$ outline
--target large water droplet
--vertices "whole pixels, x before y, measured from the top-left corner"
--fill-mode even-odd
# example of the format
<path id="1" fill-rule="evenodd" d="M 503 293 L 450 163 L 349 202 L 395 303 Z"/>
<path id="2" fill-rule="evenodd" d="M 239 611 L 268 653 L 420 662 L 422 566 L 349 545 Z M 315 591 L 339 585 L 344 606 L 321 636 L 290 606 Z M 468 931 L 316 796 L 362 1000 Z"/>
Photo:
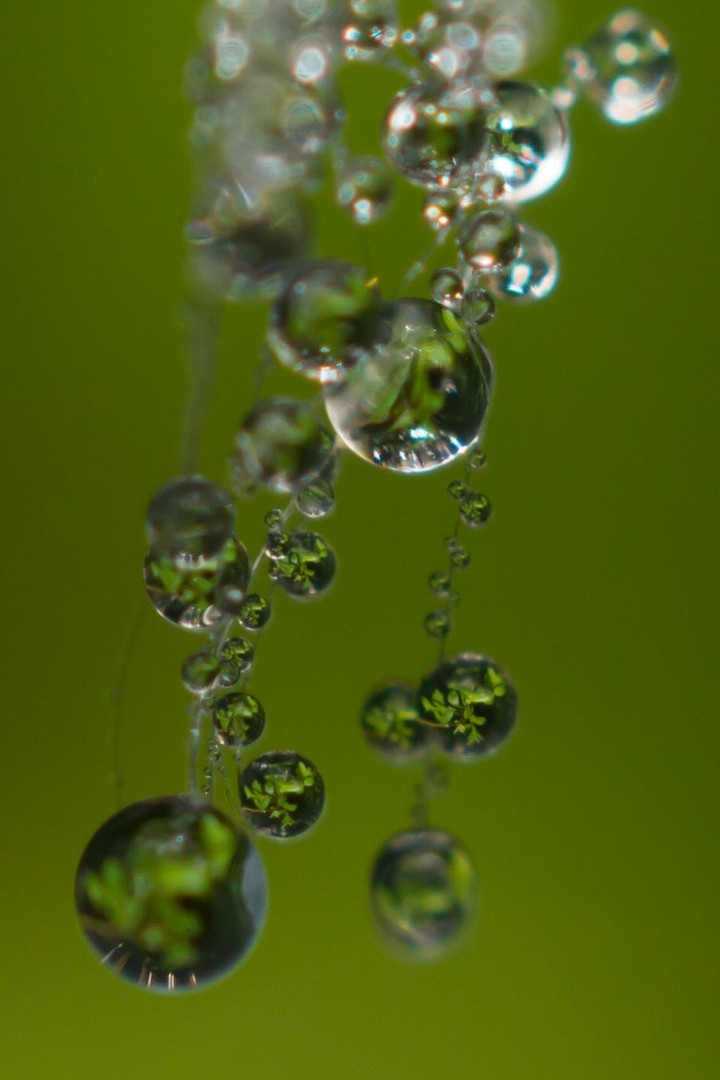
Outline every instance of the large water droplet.
<path id="1" fill-rule="evenodd" d="M 288 839 L 305 833 L 318 821 L 324 808 L 325 796 L 324 782 L 316 767 L 309 760 L 290 750 L 264 753 L 248 764 L 239 778 L 239 791 L 242 808 L 247 822 L 257 832 L 276 839 Z"/>
<path id="2" fill-rule="evenodd" d="M 361 724 L 364 735 L 370 745 L 379 753 L 394 764 L 405 764 L 425 757 L 429 740 L 429 730 L 419 723 L 417 695 L 417 690 L 409 685 L 393 682 L 374 691 L 364 703 L 361 712 Z"/>
<path id="3" fill-rule="evenodd" d="M 420 719 L 433 729 L 435 740 L 446 753 L 469 760 L 493 754 L 505 741 L 514 727 L 517 711 L 517 695 L 509 676 L 492 660 L 480 654 L 466 653 L 442 661 L 434 671 L 424 679 L 420 687 Z"/>
<path id="4" fill-rule="evenodd" d="M 209 559 L 198 558 L 188 567 L 179 567 L 175 561 L 150 551 L 144 563 L 144 580 L 149 599 L 162 617 L 180 627 L 194 631 L 207 631 L 228 615 L 228 592 L 240 601 L 246 592 L 250 576 L 250 563 L 246 548 L 235 538 L 231 538 L 219 554 Z"/>
<path id="5" fill-rule="evenodd" d="M 235 455 L 230 462 L 234 483 L 241 495 L 250 484 L 261 484 L 274 492 L 293 493 L 312 477 L 318 474 L 328 459 L 333 440 L 331 435 L 319 424 L 312 406 L 306 402 L 284 397 L 276 397 L 258 404 L 245 418 L 235 439 Z"/>
<path id="6" fill-rule="evenodd" d="M 190 562 L 199 557 L 211 558 L 222 549 L 232 535 L 235 518 L 235 509 L 230 498 L 221 488 L 200 476 L 181 476 L 171 480 L 155 493 L 148 507 L 146 517 L 146 532 L 149 544 L 157 554 L 171 559 Z"/>
<path id="7" fill-rule="evenodd" d="M 314 532 L 296 531 L 281 537 L 281 542 L 267 552 L 270 559 L 269 574 L 272 580 L 288 594 L 297 599 L 310 599 L 327 589 L 334 577 L 336 565 L 334 552 L 322 536 Z"/>
<path id="8" fill-rule="evenodd" d="M 386 305 L 387 332 L 385 342 L 339 386 L 325 388 L 325 401 L 330 422 L 348 447 L 366 461 L 400 472 L 420 472 L 436 469 L 457 457 L 478 439 L 490 400 L 492 368 L 489 354 L 478 337 L 463 327 L 450 310 L 432 301 L 411 299 Z"/>
<path id="9" fill-rule="evenodd" d="M 267 886 L 263 866 L 252 844 L 223 814 L 204 803 L 184 797 L 160 797 L 133 804 L 112 817 L 93 836 L 80 859 L 75 885 L 75 901 L 80 923 L 88 943 L 109 970 L 145 989 L 160 992 L 200 989 L 232 971 L 255 943 L 263 924 L 267 906 Z"/>

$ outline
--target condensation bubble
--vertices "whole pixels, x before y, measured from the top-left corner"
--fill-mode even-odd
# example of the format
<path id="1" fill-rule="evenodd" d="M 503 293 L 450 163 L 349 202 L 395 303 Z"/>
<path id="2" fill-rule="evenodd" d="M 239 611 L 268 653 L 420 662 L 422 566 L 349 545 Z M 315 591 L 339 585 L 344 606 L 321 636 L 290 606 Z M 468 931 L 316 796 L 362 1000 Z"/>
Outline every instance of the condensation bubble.
<path id="1" fill-rule="evenodd" d="M 489 354 L 478 337 L 462 326 L 450 310 L 433 301 L 411 298 L 386 305 L 387 334 L 384 343 L 342 383 L 324 388 L 325 402 L 331 424 L 349 449 L 371 463 L 399 472 L 421 472 L 436 469 L 457 457 L 478 439 L 489 404 L 492 379 L 492 366 Z"/>
<path id="2" fill-rule="evenodd" d="M 281 363 L 308 378 L 324 383 L 332 382 L 342 377 L 344 372 L 366 356 L 376 343 L 382 317 L 382 299 L 375 280 L 365 270 L 337 260 L 325 260 L 308 264 L 291 275 L 272 308 L 267 340 L 273 353 Z"/>
<path id="3" fill-rule="evenodd" d="M 259 700 L 248 692 L 240 691 L 220 697 L 213 705 L 213 724 L 217 738 L 223 745 L 236 749 L 253 744 L 262 736 L 265 725 L 265 712 Z"/>
<path id="4" fill-rule="evenodd" d="M 419 723 L 417 701 L 417 690 L 407 684 L 392 682 L 374 691 L 363 704 L 360 715 L 362 731 L 369 745 L 392 764 L 402 765 L 425 758 L 429 741 L 428 729 Z"/>
<path id="5" fill-rule="evenodd" d="M 222 549 L 232 534 L 235 520 L 235 509 L 231 499 L 221 488 L 200 476 L 180 476 L 172 479 L 154 494 L 147 509 L 145 525 L 148 542 L 155 552 L 171 559 L 191 562 L 199 557 L 212 557 Z"/>
<path id="6" fill-rule="evenodd" d="M 253 846 L 228 818 L 207 804 L 183 796 L 153 798 L 127 807 L 108 820 L 91 839 L 80 860 L 75 883 L 75 902 L 80 924 L 89 945 L 109 970 L 142 988 L 159 993 L 198 990 L 231 972 L 250 950 L 261 932 L 267 908 L 267 884 L 263 866 Z"/>
<path id="7" fill-rule="evenodd" d="M 394 188 L 393 176 L 387 164 L 382 158 L 371 156 L 363 156 L 350 159 L 343 163 L 336 181 L 335 197 L 338 204 L 350 210 L 355 221 L 362 226 L 379 220 L 391 208 Z"/>
<path id="8" fill-rule="evenodd" d="M 411 183 L 428 188 L 457 188 L 472 179 L 474 164 L 481 154 L 487 137 L 485 111 L 491 98 L 469 83 L 447 86 L 429 81 L 401 91 L 394 99 L 384 120 L 383 145 L 389 160 Z"/>
<path id="9" fill-rule="evenodd" d="M 268 545 L 267 552 L 270 560 L 269 575 L 272 580 L 289 595 L 297 599 L 310 599 L 325 591 L 334 579 L 336 564 L 334 552 L 325 539 L 317 533 L 305 531 L 296 531 L 289 534 L 282 534 L 281 543 L 272 549 Z"/>
<path id="10" fill-rule="evenodd" d="M 463 228 L 459 240 L 459 246 L 463 257 L 468 264 L 477 270 L 492 271 L 510 264 L 517 255 L 520 245 L 520 232 L 518 224 L 514 217 L 506 211 L 498 210 L 482 211 L 470 219 Z"/>
<path id="11" fill-rule="evenodd" d="M 324 781 L 312 762 L 293 751 L 282 750 L 263 754 L 249 763 L 240 776 L 238 781 L 241 805 L 246 821 L 255 832 L 276 839 L 290 839 L 306 832 L 320 819 L 325 803 Z"/>
<path id="12" fill-rule="evenodd" d="M 155 609 L 163 618 L 179 627 L 192 631 L 206 632 L 227 617 L 222 605 L 224 589 L 232 588 L 240 596 L 245 595 L 250 577 L 250 561 L 245 547 L 232 536 L 222 550 L 211 558 L 197 558 L 192 565 L 181 567 L 172 559 L 150 551 L 144 563 L 144 581 L 148 596 Z"/>
<path id="13" fill-rule="evenodd" d="M 235 439 L 235 453 L 230 462 L 234 482 L 239 491 L 244 490 L 248 482 L 262 485 L 275 492 L 292 494 L 311 478 L 319 473 L 327 460 L 332 446 L 332 436 L 318 422 L 313 407 L 306 402 L 284 397 L 275 397 L 260 403 L 246 416 Z"/>
<path id="14" fill-rule="evenodd" d="M 402 832 L 391 838 L 378 853 L 371 871 L 370 886 L 372 909 L 376 924 L 386 942 L 405 956 L 422 960 L 438 959 L 460 940 L 471 924 L 476 909 L 478 888 L 475 870 L 466 851 L 452 836 L 442 830 L 420 829 Z"/>
<path id="15" fill-rule="evenodd" d="M 492 754 L 505 742 L 514 727 L 517 711 L 517 695 L 509 676 L 491 659 L 478 653 L 464 653 L 441 662 L 432 673 L 423 680 L 419 690 L 420 706 L 420 719 L 432 729 L 435 741 L 446 753 L 462 759 L 471 760 Z"/>
<path id="16" fill-rule="evenodd" d="M 478 172 L 502 177 L 505 182 L 504 200 L 511 202 L 522 202 L 541 196 L 558 183 L 565 173 L 569 157 L 570 141 L 566 118 L 554 105 L 545 91 L 531 84 L 506 81 L 495 86 L 496 102 L 486 113 L 487 141 L 484 153 L 478 160 Z"/>
<path id="17" fill-rule="evenodd" d="M 661 27 L 636 10 L 628 9 L 615 14 L 581 49 L 569 49 L 565 56 L 566 66 L 572 78 L 580 84 L 585 95 L 599 106 L 605 117 L 616 124 L 633 124 L 658 112 L 668 104 L 676 88 L 677 76 L 675 61 L 667 34 Z"/>
<path id="18" fill-rule="evenodd" d="M 497 299 L 523 303 L 544 299 L 551 293 L 557 283 L 559 267 L 558 253 L 553 242 L 549 237 L 528 225 L 520 225 L 520 250 L 512 263 L 484 277 L 486 287 Z"/>

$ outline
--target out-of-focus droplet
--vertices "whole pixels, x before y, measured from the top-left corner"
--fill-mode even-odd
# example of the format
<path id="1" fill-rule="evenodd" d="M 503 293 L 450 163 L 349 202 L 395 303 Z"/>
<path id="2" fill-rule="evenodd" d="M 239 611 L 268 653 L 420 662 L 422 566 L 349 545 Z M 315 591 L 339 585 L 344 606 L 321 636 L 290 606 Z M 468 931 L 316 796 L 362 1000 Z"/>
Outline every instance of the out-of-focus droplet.
<path id="1" fill-rule="evenodd" d="M 486 288 L 496 299 L 521 303 L 527 303 L 544 299 L 552 292 L 558 280 L 559 264 L 557 249 L 549 237 L 528 225 L 520 225 L 520 249 L 514 260 L 508 265 L 486 276 L 485 281 Z"/>
<path id="2" fill-rule="evenodd" d="M 404 764 L 425 758 L 429 738 L 428 729 L 419 723 L 417 707 L 417 689 L 405 684 L 393 682 L 374 691 L 364 703 L 361 712 L 361 725 L 365 738 L 374 749 L 393 764 Z"/>
<path id="3" fill-rule="evenodd" d="M 339 205 L 348 209 L 359 226 L 371 224 L 385 215 L 392 205 L 394 186 L 394 178 L 387 164 L 382 158 L 371 156 L 363 156 L 350 159 L 343 163 L 336 181 L 335 196 Z"/>
<path id="4" fill-rule="evenodd" d="M 329 432 L 319 424 L 312 406 L 303 401 L 282 397 L 275 397 L 259 403 L 245 418 L 235 439 L 235 453 L 229 464 L 239 494 L 243 491 L 248 483 L 259 484 L 275 492 L 293 493 L 311 478 L 318 474 L 328 459 L 333 440 Z"/>

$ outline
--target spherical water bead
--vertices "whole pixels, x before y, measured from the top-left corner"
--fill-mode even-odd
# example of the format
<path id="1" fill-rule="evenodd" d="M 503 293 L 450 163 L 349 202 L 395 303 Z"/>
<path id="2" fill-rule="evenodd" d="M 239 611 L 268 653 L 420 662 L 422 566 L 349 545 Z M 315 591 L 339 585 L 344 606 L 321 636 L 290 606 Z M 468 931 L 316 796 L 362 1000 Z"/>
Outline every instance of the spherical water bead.
<path id="1" fill-rule="evenodd" d="M 413 829 L 396 834 L 385 844 L 376 857 L 371 872 L 370 884 L 372 909 L 376 924 L 386 942 L 403 955 L 421 960 L 439 959 L 460 940 L 471 924 L 476 909 L 478 888 L 475 870 L 465 849 L 449 833 L 434 829 Z"/>
<path id="2" fill-rule="evenodd" d="M 464 259 L 471 266 L 477 270 L 488 272 L 510 264 L 517 255 L 520 245 L 520 232 L 518 223 L 512 215 L 502 210 L 491 210 L 481 212 L 470 219 L 464 227 L 459 238 L 459 246 Z"/>
<path id="3" fill-rule="evenodd" d="M 325 403 L 331 424 L 350 450 L 371 463 L 399 472 L 423 472 L 438 468 L 461 454 L 478 438 L 489 406 L 492 378 L 492 361 L 480 338 L 463 327 L 451 311 L 432 301 L 416 299 L 397 301 L 386 306 L 387 331 L 386 340 L 365 363 L 350 373 L 341 385 L 325 388 Z"/>
<path id="4" fill-rule="evenodd" d="M 335 496 L 333 487 L 328 481 L 321 478 L 318 478 L 310 481 L 299 490 L 296 496 L 296 505 L 298 510 L 304 517 L 312 519 L 320 519 L 329 516 L 335 510 Z"/>
<path id="5" fill-rule="evenodd" d="M 494 318 L 496 309 L 495 301 L 493 297 L 486 289 L 479 286 L 471 279 L 466 288 L 461 311 L 463 320 L 467 324 L 479 327 L 487 324 Z"/>
<path id="6" fill-rule="evenodd" d="M 441 12 L 434 11 L 423 14 L 420 18 L 415 34 L 416 51 L 424 63 L 439 77 L 451 81 L 475 72 L 481 62 L 483 38 L 479 28 L 470 21 L 458 17 L 458 12 L 453 11 Z"/>
<path id="7" fill-rule="evenodd" d="M 219 656 L 221 668 L 219 674 L 219 680 L 220 684 L 227 687 L 234 686 L 242 676 L 251 671 L 254 660 L 255 651 L 253 646 L 248 640 L 238 637 L 231 637 L 226 640 L 221 647 Z"/>
<path id="8" fill-rule="evenodd" d="M 485 467 L 487 463 L 487 457 L 484 451 L 479 448 L 473 448 L 468 454 L 466 460 L 466 467 L 472 471 L 476 471 Z"/>
<path id="9" fill-rule="evenodd" d="M 393 682 L 374 691 L 364 703 L 361 712 L 361 725 L 363 733 L 369 744 L 382 756 L 394 764 L 404 764 L 425 758 L 429 741 L 428 729 L 419 723 L 416 689 L 405 684 Z"/>
<path id="10" fill-rule="evenodd" d="M 396 95 L 385 118 L 383 133 L 383 146 L 390 161 L 411 183 L 431 189 L 457 188 L 470 180 L 474 171 L 474 163 L 483 149 L 486 139 L 486 115 L 487 103 L 482 92 L 468 83 L 449 87 L 430 82 L 412 86 Z"/>
<path id="11" fill-rule="evenodd" d="M 506 187 L 506 183 L 502 176 L 491 173 L 481 173 L 475 180 L 472 196 L 468 196 L 467 202 L 469 206 L 478 200 L 482 202 L 493 204 L 499 202 L 505 197 Z"/>
<path id="12" fill-rule="evenodd" d="M 558 280 L 559 264 L 557 249 L 549 237 L 528 225 L 520 225 L 520 248 L 517 256 L 509 265 L 487 275 L 485 282 L 487 290 L 497 299 L 519 303 L 528 303 L 546 298 L 553 290 Z"/>
<path id="13" fill-rule="evenodd" d="M 564 57 L 570 76 L 579 83 L 586 96 L 598 105 L 607 119 L 617 124 L 633 124 L 652 115 L 667 106 L 676 88 L 677 76 L 675 61 L 667 34 L 662 28 L 636 10 L 626 9 L 616 14 L 580 49 L 569 49 Z"/>
<path id="14" fill-rule="evenodd" d="M 258 699 L 249 693 L 241 691 L 225 695 L 217 700 L 213 706 L 213 723 L 215 732 L 219 741 L 229 748 L 236 749 L 253 744 L 262 736 L 265 725 L 265 711 Z"/>
<path id="15" fill-rule="evenodd" d="M 454 500 L 462 500 L 467 494 L 467 486 L 461 479 L 453 479 L 448 485 L 448 493 Z"/>
<path id="16" fill-rule="evenodd" d="M 570 141 L 566 118 L 553 104 L 548 94 L 534 85 L 504 80 L 495 86 L 496 103 L 489 108 L 485 118 L 487 141 L 485 152 L 478 164 L 482 172 L 501 176 L 505 182 L 504 199 L 509 202 L 524 202 L 542 195 L 555 186 L 565 173 L 569 157 Z"/>
<path id="17" fill-rule="evenodd" d="M 457 195 L 454 191 L 438 191 L 429 192 L 423 203 L 423 217 L 432 230 L 436 232 L 443 232 L 454 225 L 460 213 L 460 207 Z"/>
<path id="18" fill-rule="evenodd" d="M 339 205 L 349 209 L 356 223 L 360 225 L 371 224 L 384 216 L 392 205 L 394 183 L 392 174 L 384 159 L 372 156 L 364 156 L 351 159 L 345 162 L 339 172 L 336 183 L 335 197 Z"/>
<path id="19" fill-rule="evenodd" d="M 434 300 L 438 303 L 456 313 L 460 308 L 463 300 L 464 290 L 462 279 L 454 269 L 446 267 L 440 269 L 433 274 L 431 281 L 431 293 Z"/>
<path id="20" fill-rule="evenodd" d="M 182 476 L 174 478 L 156 492 L 148 506 L 145 525 L 148 542 L 156 553 L 173 560 L 192 561 L 200 557 L 213 557 L 223 548 L 232 535 L 236 511 L 230 498 L 221 488 L 200 476 Z"/>
<path id="21" fill-rule="evenodd" d="M 440 571 L 435 571 L 429 576 L 428 585 L 433 594 L 442 599 L 447 599 L 451 594 L 452 590 L 450 577 L 445 573 Z"/>
<path id="22" fill-rule="evenodd" d="M 262 929 L 267 907 L 267 883 L 261 860 L 247 838 L 223 814 L 206 804 L 184 796 L 153 798 L 125 808 L 104 824 L 90 841 L 81 857 L 75 881 L 75 906 L 86 940 L 105 965 L 124 979 L 157 993 L 200 989 L 232 971 L 252 947 Z"/>
<path id="23" fill-rule="evenodd" d="M 271 606 L 268 600 L 258 594 L 253 593 L 246 596 L 238 614 L 238 619 L 245 630 L 258 631 L 266 626 L 271 616 Z"/>
<path id="24" fill-rule="evenodd" d="M 181 677 L 186 688 L 189 692 L 199 696 L 204 696 L 213 690 L 219 678 L 221 671 L 221 661 L 211 650 L 207 649 L 186 657 L 181 669 Z"/>
<path id="25" fill-rule="evenodd" d="M 290 750 L 264 753 L 250 762 L 239 777 L 239 790 L 242 809 L 248 823 L 257 833 L 277 839 L 288 839 L 305 833 L 317 822 L 323 811 L 325 799 L 324 783 L 318 770 L 309 760 Z"/>
<path id="26" fill-rule="evenodd" d="M 489 499 L 485 495 L 471 491 L 459 504 L 459 514 L 462 521 L 465 525 L 472 527 L 477 527 L 487 522 L 491 515 L 491 505 Z"/>
<path id="27" fill-rule="evenodd" d="M 333 75 L 333 59 L 331 43 L 321 35 L 310 34 L 300 38 L 292 44 L 289 50 L 289 70 L 292 77 L 299 84 L 305 86 L 321 86 L 327 84 Z"/>
<path id="28" fill-rule="evenodd" d="M 230 463 L 234 483 L 240 493 L 250 484 L 260 484 L 275 492 L 293 493 L 312 477 L 318 474 L 327 460 L 332 446 L 332 436 L 319 424 L 312 406 L 306 402 L 284 397 L 276 397 L 259 403 L 245 418 L 235 440 L 235 454 Z"/>
<path id="29" fill-rule="evenodd" d="M 326 590 L 334 578 L 336 563 L 334 552 L 322 536 L 314 532 L 296 531 L 287 535 L 287 541 L 278 549 L 276 554 L 270 554 L 269 577 L 289 595 L 298 599 L 310 599 Z"/>
<path id="30" fill-rule="evenodd" d="M 245 547 L 232 536 L 220 553 L 210 558 L 198 558 L 192 566 L 180 567 L 171 559 L 151 551 L 146 558 L 144 566 L 144 580 L 149 599 L 159 614 L 168 621 L 182 628 L 193 631 L 207 631 L 228 616 L 227 608 L 230 598 L 245 596 L 250 577 L 250 561 Z"/>
<path id="31" fill-rule="evenodd" d="M 382 299 L 375 280 L 365 270 L 337 260 L 325 260 L 306 265 L 290 277 L 272 309 L 268 340 L 270 348 L 279 361 L 291 369 L 311 379 L 324 383 L 335 381 L 366 356 L 375 344 L 381 320 Z"/>
<path id="32" fill-rule="evenodd" d="M 445 546 L 448 553 L 451 565 L 456 569 L 466 569 L 470 564 L 471 558 L 467 548 L 458 542 L 455 537 L 447 537 L 445 540 Z"/>
<path id="33" fill-rule="evenodd" d="M 470 760 L 491 754 L 506 740 L 514 727 L 517 711 L 517 696 L 512 682 L 493 660 L 477 653 L 465 653 L 441 662 L 433 672 L 425 678 L 420 687 L 420 719 L 434 730 L 436 740 L 446 753 Z"/>
<path id="34" fill-rule="evenodd" d="M 441 640 L 447 637 L 452 627 L 452 622 L 451 617 L 447 611 L 432 611 L 424 618 L 424 628 L 426 633 L 434 639 Z"/>
<path id="35" fill-rule="evenodd" d="M 342 36 L 346 59 L 353 61 L 367 61 L 377 59 L 379 53 L 392 47 L 397 40 L 399 25 L 396 0 L 348 0 L 348 20 L 343 29 Z"/>

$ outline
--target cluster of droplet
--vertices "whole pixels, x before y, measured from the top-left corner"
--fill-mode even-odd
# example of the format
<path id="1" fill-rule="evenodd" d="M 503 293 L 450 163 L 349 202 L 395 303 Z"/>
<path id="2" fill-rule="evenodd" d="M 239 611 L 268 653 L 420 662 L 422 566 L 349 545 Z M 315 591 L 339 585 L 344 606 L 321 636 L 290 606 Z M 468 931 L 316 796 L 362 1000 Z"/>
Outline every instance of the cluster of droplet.
<path id="1" fill-rule="evenodd" d="M 550 238 L 518 217 L 518 208 L 553 189 L 566 173 L 570 152 L 569 109 L 584 95 L 613 123 L 632 124 L 662 109 L 675 87 L 675 65 L 666 36 L 654 23 L 632 8 L 613 16 L 584 46 L 565 51 L 565 83 L 548 91 L 520 77 L 543 44 L 550 16 L 543 0 L 437 0 L 412 29 L 402 29 L 395 0 L 212 0 L 201 13 L 201 46 L 186 69 L 186 89 L 193 108 L 190 136 L 196 163 L 196 193 L 186 234 L 193 291 L 202 303 L 264 295 L 271 302 L 264 354 L 317 390 L 315 399 L 257 396 L 237 430 L 229 465 L 229 488 L 242 501 L 265 489 L 288 500 L 265 516 L 266 537 L 254 562 L 236 531 L 235 499 L 213 482 L 191 473 L 174 478 L 153 496 L 146 517 L 145 591 L 162 619 L 206 639 L 182 664 L 181 679 L 192 696 L 190 795 L 154 799 L 125 808 L 102 827 L 85 850 L 77 875 L 76 900 L 86 938 L 112 969 L 150 989 L 173 990 L 200 986 L 234 967 L 256 939 L 266 908 L 265 872 L 247 834 L 210 806 L 219 775 L 248 830 L 284 841 L 307 831 L 323 813 L 324 783 L 314 764 L 293 750 L 270 751 L 245 762 L 243 754 L 263 736 L 266 710 L 249 688 L 258 640 L 270 619 L 272 590 L 305 602 L 323 594 L 335 577 L 336 555 L 316 526 L 335 509 L 334 485 L 341 450 L 403 475 L 423 473 L 462 459 L 465 473 L 447 487 L 456 506 L 454 528 L 445 541 L 446 565 L 429 575 L 434 602 L 424 630 L 441 644 L 437 664 L 418 685 L 392 682 L 374 691 L 362 708 L 362 729 L 369 743 L 392 763 L 423 763 L 414 827 L 390 839 L 376 859 L 371 876 L 373 910 L 391 944 L 423 956 L 440 956 L 470 923 L 476 896 L 476 876 L 466 851 L 448 834 L 427 825 L 427 804 L 443 783 L 442 758 L 472 761 L 493 753 L 512 732 L 518 705 L 513 683 L 496 662 L 478 652 L 443 653 L 458 598 L 454 579 L 471 561 L 461 531 L 487 522 L 491 503 L 472 483 L 485 460 L 479 446 L 491 396 L 494 369 L 480 331 L 494 317 L 496 301 L 529 302 L 549 296 L 558 278 L 558 254 Z M 362 227 L 378 222 L 392 207 L 397 176 L 425 192 L 422 215 L 434 237 L 432 251 L 411 264 L 400 294 L 444 244 L 452 254 L 430 280 L 430 297 L 384 296 L 378 280 L 362 267 L 313 255 L 312 203 L 329 172 L 336 202 Z M 384 64 L 403 74 L 407 83 L 387 105 L 376 155 L 354 155 L 346 145 L 338 75 L 345 64 Z M 263 566 L 269 579 L 267 597 L 255 589 Z M 228 763 L 237 775 L 237 796 L 228 780 Z M 198 784 L 200 752 L 208 759 Z"/>

